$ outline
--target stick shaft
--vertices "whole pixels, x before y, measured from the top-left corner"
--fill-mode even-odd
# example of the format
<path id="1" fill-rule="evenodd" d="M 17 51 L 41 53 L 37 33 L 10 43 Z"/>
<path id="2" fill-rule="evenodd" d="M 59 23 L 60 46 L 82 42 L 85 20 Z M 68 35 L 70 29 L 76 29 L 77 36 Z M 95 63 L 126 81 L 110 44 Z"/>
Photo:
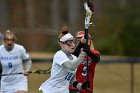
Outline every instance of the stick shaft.
<path id="1" fill-rule="evenodd" d="M 18 73 L 14 73 L 4 74 L 0 74 L 0 76 L 6 76 L 13 75 L 22 74 L 24 73 L 20 72 Z"/>
<path id="2" fill-rule="evenodd" d="M 30 71 L 27 73 L 33 73 L 42 74 L 46 74 L 50 73 L 50 68 L 46 70 L 42 70 Z M 0 76 L 5 76 L 14 75 L 25 74 L 22 72 L 17 72 L 19 73 L 14 73 L 4 74 L 0 74 Z"/>
<path id="3" fill-rule="evenodd" d="M 89 75 L 88 64 L 88 54 L 86 57 L 86 69 L 87 73 L 86 75 L 87 81 L 89 79 Z M 90 29 L 85 29 L 85 33 L 86 45 L 87 50 L 88 48 L 88 30 Z"/>

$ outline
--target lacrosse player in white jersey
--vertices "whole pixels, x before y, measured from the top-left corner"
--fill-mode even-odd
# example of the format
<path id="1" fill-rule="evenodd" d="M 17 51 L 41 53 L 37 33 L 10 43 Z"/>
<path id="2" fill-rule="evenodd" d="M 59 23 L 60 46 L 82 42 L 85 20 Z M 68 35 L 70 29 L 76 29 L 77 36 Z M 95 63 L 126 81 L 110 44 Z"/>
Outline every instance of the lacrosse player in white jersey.
<path id="1" fill-rule="evenodd" d="M 4 43 L 0 48 L 0 62 L 2 66 L 2 74 L 7 74 L 7 75 L 6 76 L 2 76 L 1 79 L 1 91 L 0 93 L 27 93 L 28 89 L 28 84 L 27 77 L 29 73 L 28 72 L 30 71 L 32 62 L 31 61 L 28 54 L 27 54 L 25 49 L 24 47 L 20 45 L 15 43 L 16 39 L 16 38 L 13 32 L 9 30 L 7 30 L 4 34 Z M 15 73 L 21 73 L 21 72 L 24 74 L 8 75 L 8 74 Z M 23 64 L 25 63 L 25 69 L 23 65 Z"/>
<path id="2" fill-rule="evenodd" d="M 59 38 L 59 44 L 61 48 L 61 50 L 57 51 L 54 56 L 53 61 L 52 67 L 51 74 L 50 78 L 43 83 L 40 87 L 39 90 L 42 90 L 43 93 L 69 93 L 69 84 L 74 82 L 74 77 L 75 71 L 78 66 L 83 59 L 86 55 L 86 53 L 82 51 L 78 58 L 76 56 L 72 55 L 73 50 L 74 52 L 75 46 L 74 37 L 69 33 L 67 27 L 63 27 L 62 31 L 58 38 Z M 80 84 L 79 86 L 81 86 Z"/>

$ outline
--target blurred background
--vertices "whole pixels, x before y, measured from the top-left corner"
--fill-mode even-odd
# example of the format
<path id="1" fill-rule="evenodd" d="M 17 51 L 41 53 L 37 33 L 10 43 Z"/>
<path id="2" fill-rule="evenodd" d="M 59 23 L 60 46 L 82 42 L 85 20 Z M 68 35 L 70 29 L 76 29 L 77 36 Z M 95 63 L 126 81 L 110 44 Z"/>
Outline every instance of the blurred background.
<path id="1" fill-rule="evenodd" d="M 28 0 L 0 0 L 0 31 L 2 32 L 8 29 L 10 29 L 16 32 L 18 39 L 19 43 L 24 45 L 28 50 L 28 51 L 43 52 L 52 52 L 56 51 L 58 47 L 56 47 L 57 37 L 60 32 L 61 27 L 65 25 L 69 28 L 70 32 L 73 34 L 80 30 L 84 30 L 84 23 L 85 11 L 83 5 L 84 0 Z M 95 12 L 91 20 L 92 21 L 94 26 L 90 26 L 90 33 L 94 39 L 95 48 L 100 50 L 101 54 L 114 55 L 118 55 L 139 56 L 140 54 L 139 44 L 140 38 L 140 11 L 139 13 L 140 5 L 139 7 L 140 1 L 138 0 L 104 0 L 106 1 L 98 0 L 94 0 L 95 10 Z M 53 41 L 51 42 L 48 41 Z"/>
<path id="2" fill-rule="evenodd" d="M 139 74 L 140 66 L 139 64 L 140 60 L 140 48 L 139 50 L 140 44 L 140 1 L 138 0 L 93 0 L 95 7 L 95 11 L 90 21 L 94 23 L 89 27 L 89 32 L 93 38 L 94 45 L 95 49 L 101 53 L 101 61 L 97 67 L 95 78 L 95 93 L 136 93 L 140 92 L 140 80 L 137 78 L 140 77 L 140 72 Z M 68 27 L 70 32 L 74 35 L 77 31 L 84 30 L 85 10 L 83 6 L 84 0 L 0 0 L 0 32 L 2 33 L 8 29 L 14 31 L 18 39 L 17 43 L 18 43 L 24 46 L 30 54 L 33 61 L 33 69 L 42 68 L 46 64 L 47 69 L 51 64 L 51 59 L 56 51 L 59 50 L 59 46 L 57 44 L 57 37 L 60 33 L 61 27 L 66 26 Z M 38 86 L 32 89 L 34 84 L 30 83 L 35 81 L 36 81 L 36 76 L 32 75 L 28 77 L 32 80 L 30 80 L 29 93 L 38 93 Z M 39 85 L 45 80 L 46 80 L 46 76 L 37 76 L 40 77 L 44 77 Z"/>

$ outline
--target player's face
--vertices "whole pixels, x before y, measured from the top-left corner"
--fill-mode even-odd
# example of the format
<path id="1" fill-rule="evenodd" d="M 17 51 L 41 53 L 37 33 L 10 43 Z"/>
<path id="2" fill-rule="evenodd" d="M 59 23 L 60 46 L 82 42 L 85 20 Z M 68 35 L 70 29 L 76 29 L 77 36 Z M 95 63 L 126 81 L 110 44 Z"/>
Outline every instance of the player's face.
<path id="1" fill-rule="evenodd" d="M 74 40 L 70 40 L 66 42 L 65 42 L 63 46 L 63 48 L 67 51 L 71 53 L 74 52 L 75 46 L 75 41 Z"/>
<path id="2" fill-rule="evenodd" d="M 84 36 L 79 36 L 81 37 L 76 37 L 76 39 L 77 43 L 81 41 L 82 38 L 84 38 Z"/>
<path id="3" fill-rule="evenodd" d="M 77 43 L 81 41 L 82 43 L 86 43 L 86 39 L 84 38 L 84 34 L 80 36 L 77 36 L 76 39 Z M 88 45 L 90 45 L 90 38 L 88 38 Z"/>
<path id="4" fill-rule="evenodd" d="M 5 46 L 9 47 L 13 46 L 15 40 L 14 39 L 13 35 L 7 35 L 4 40 L 5 44 Z"/>

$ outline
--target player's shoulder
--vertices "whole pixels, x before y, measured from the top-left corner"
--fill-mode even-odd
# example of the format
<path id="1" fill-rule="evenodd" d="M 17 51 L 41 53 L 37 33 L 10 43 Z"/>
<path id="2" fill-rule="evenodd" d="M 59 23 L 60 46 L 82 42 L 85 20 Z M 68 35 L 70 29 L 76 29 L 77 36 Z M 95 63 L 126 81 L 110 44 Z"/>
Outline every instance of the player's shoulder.
<path id="1" fill-rule="evenodd" d="M 4 46 L 5 45 L 0 45 L 0 48 Z"/>
<path id="2" fill-rule="evenodd" d="M 100 54 L 99 51 L 95 50 L 91 50 L 92 53 L 95 53 Z"/>
<path id="3" fill-rule="evenodd" d="M 2 49 L 4 46 L 5 45 L 0 45 L 0 49 Z"/>
<path id="4" fill-rule="evenodd" d="M 54 56 L 57 56 L 64 55 L 64 52 L 60 50 L 56 52 Z"/>
<path id="5" fill-rule="evenodd" d="M 1 44 L 0 47 L 0 51 L 2 47 L 2 46 Z"/>
<path id="6" fill-rule="evenodd" d="M 16 44 L 14 45 L 16 49 L 24 49 L 24 47 L 23 46 L 19 44 Z"/>
<path id="7" fill-rule="evenodd" d="M 67 57 L 65 53 L 61 50 L 60 50 L 56 52 L 54 56 L 54 58 L 66 58 Z"/>

